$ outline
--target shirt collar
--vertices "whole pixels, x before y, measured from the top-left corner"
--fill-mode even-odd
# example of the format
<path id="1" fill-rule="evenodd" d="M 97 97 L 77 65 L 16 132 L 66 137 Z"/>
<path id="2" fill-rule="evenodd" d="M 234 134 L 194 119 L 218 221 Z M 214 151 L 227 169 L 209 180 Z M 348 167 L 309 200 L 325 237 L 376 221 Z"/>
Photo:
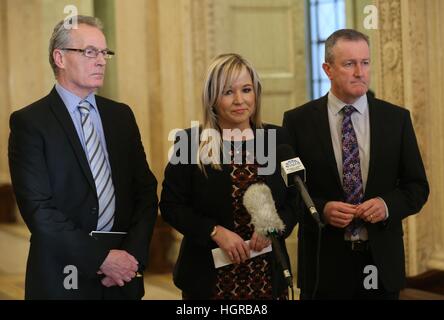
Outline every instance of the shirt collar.
<path id="1" fill-rule="evenodd" d="M 56 83 L 55 88 L 65 105 L 69 112 L 72 113 L 77 112 L 77 108 L 80 102 L 84 100 L 88 101 L 95 110 L 97 111 L 97 107 L 95 97 L 95 93 L 93 92 L 88 95 L 85 99 L 83 99 L 66 89 L 58 83 Z"/>
<path id="2" fill-rule="evenodd" d="M 333 94 L 331 90 L 330 89 L 328 96 L 328 103 L 329 109 L 330 107 L 333 112 L 333 114 L 337 115 L 342 109 L 342 108 L 347 105 L 351 105 L 342 101 Z M 365 94 L 362 96 L 356 101 L 352 104 L 355 108 L 360 114 L 363 114 L 368 106 L 367 94 Z"/>

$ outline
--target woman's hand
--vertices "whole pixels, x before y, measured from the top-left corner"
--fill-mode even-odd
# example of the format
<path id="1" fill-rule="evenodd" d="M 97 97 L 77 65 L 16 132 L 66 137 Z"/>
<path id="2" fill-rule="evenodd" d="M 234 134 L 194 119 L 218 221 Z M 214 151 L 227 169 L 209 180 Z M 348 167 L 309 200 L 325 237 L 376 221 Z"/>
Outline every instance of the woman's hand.
<path id="1" fill-rule="evenodd" d="M 271 241 L 266 237 L 254 232 L 251 238 L 249 245 L 250 245 L 250 249 L 256 251 L 261 251 L 265 248 L 270 245 Z"/>
<path id="2" fill-rule="evenodd" d="M 217 232 L 212 238 L 223 251 L 227 254 L 231 261 L 238 264 L 247 260 L 250 256 L 250 249 L 244 240 L 237 234 L 221 226 L 217 226 Z"/>

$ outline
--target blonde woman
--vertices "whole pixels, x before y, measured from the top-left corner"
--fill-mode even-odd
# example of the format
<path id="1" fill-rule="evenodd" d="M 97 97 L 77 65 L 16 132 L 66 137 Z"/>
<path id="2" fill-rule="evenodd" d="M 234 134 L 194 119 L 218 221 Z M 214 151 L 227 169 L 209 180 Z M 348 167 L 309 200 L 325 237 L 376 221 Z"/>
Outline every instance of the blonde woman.
<path id="1" fill-rule="evenodd" d="M 251 251 L 260 251 L 270 245 L 270 240 L 255 230 L 251 215 L 243 205 L 243 195 L 251 185 L 259 183 L 264 184 L 271 189 L 277 213 L 286 228 L 280 235 L 281 246 L 285 249 L 285 239 L 295 226 L 300 209 L 298 197 L 288 191 L 279 173 L 276 157 L 263 158 L 276 152 L 276 145 L 289 143 L 283 128 L 263 124 L 261 120 L 261 83 L 256 71 L 246 59 L 237 54 L 223 54 L 216 57 L 209 67 L 202 95 L 204 120 L 197 136 L 199 141 L 192 139 L 192 128 L 178 134 L 174 156 L 187 161 L 171 161 L 166 167 L 160 206 L 163 219 L 184 235 L 174 273 L 174 283 L 182 290 L 184 299 L 287 299 L 287 286 L 272 252 L 250 258 Z M 233 263 L 216 269 L 211 250 L 219 247 Z"/>

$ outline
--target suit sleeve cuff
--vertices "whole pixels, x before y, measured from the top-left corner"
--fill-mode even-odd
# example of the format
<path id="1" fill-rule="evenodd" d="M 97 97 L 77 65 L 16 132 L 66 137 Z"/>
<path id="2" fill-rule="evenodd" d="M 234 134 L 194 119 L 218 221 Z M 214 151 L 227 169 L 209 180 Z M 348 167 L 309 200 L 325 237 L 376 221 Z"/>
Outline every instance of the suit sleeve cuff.
<path id="1" fill-rule="evenodd" d="M 389 211 L 385 201 L 380 197 L 376 197 L 379 199 L 384 203 L 385 209 L 385 217 L 383 221 L 386 221 L 389 217 Z"/>

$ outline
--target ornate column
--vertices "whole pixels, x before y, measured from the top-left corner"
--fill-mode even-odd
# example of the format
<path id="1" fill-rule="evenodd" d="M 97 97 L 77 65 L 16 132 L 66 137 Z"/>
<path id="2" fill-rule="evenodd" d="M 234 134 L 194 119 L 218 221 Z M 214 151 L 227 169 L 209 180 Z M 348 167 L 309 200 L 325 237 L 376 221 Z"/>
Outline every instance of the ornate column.
<path id="1" fill-rule="evenodd" d="M 439 0 L 427 1 L 424 24 L 427 28 L 426 36 L 428 43 L 427 49 L 425 53 L 430 66 L 427 71 L 427 81 L 425 84 L 428 89 L 427 98 L 429 112 L 427 122 L 427 138 L 429 142 L 428 155 L 428 174 L 431 190 L 431 195 L 429 199 L 430 204 L 428 208 L 430 213 L 430 218 L 425 228 L 425 233 L 432 233 L 430 248 L 433 250 L 426 260 L 426 267 L 434 269 L 444 270 L 444 197 L 442 196 L 444 192 L 444 130 L 443 126 L 444 120 L 444 112 L 443 108 L 444 96 L 443 84 L 444 80 L 444 25 L 440 22 L 444 11 L 444 2 Z"/>
<path id="2" fill-rule="evenodd" d="M 405 107 L 410 110 L 418 141 L 428 176 L 432 192 L 427 203 L 419 215 L 412 216 L 404 221 L 404 236 L 406 252 L 407 275 L 414 275 L 423 272 L 432 267 L 437 268 L 443 261 L 443 215 L 444 203 L 436 196 L 443 188 L 443 172 L 441 163 L 444 156 L 444 149 L 442 141 L 442 127 L 437 123 L 442 123 L 443 115 L 442 110 L 436 107 L 442 100 L 442 59 L 437 56 L 437 52 L 442 52 L 444 42 L 438 29 L 444 30 L 438 23 L 438 12 L 442 12 L 443 6 L 440 1 L 400 0 L 379 0 L 374 1 L 379 11 L 379 29 L 375 37 L 376 42 L 374 47 L 378 55 L 377 69 L 375 73 L 378 77 L 377 96 L 385 100 Z M 441 61 L 439 71 L 436 66 L 437 61 Z"/>
<path id="3" fill-rule="evenodd" d="M 200 99 L 202 83 L 208 60 L 208 49 L 207 36 L 208 28 L 207 19 L 211 6 L 207 0 L 162 0 L 157 3 L 158 17 L 158 50 L 163 53 L 158 58 L 159 86 L 158 97 L 162 104 L 162 116 L 158 118 L 162 128 L 160 133 L 162 148 L 161 161 L 164 169 L 167 162 L 167 153 L 173 142 L 167 140 L 171 130 L 178 128 L 186 128 L 191 126 L 191 121 L 201 119 Z M 170 261 L 176 262 L 182 236 L 179 232 L 173 231 L 173 240 L 172 247 L 168 254 Z M 161 176 L 163 180 L 163 170 Z"/>

